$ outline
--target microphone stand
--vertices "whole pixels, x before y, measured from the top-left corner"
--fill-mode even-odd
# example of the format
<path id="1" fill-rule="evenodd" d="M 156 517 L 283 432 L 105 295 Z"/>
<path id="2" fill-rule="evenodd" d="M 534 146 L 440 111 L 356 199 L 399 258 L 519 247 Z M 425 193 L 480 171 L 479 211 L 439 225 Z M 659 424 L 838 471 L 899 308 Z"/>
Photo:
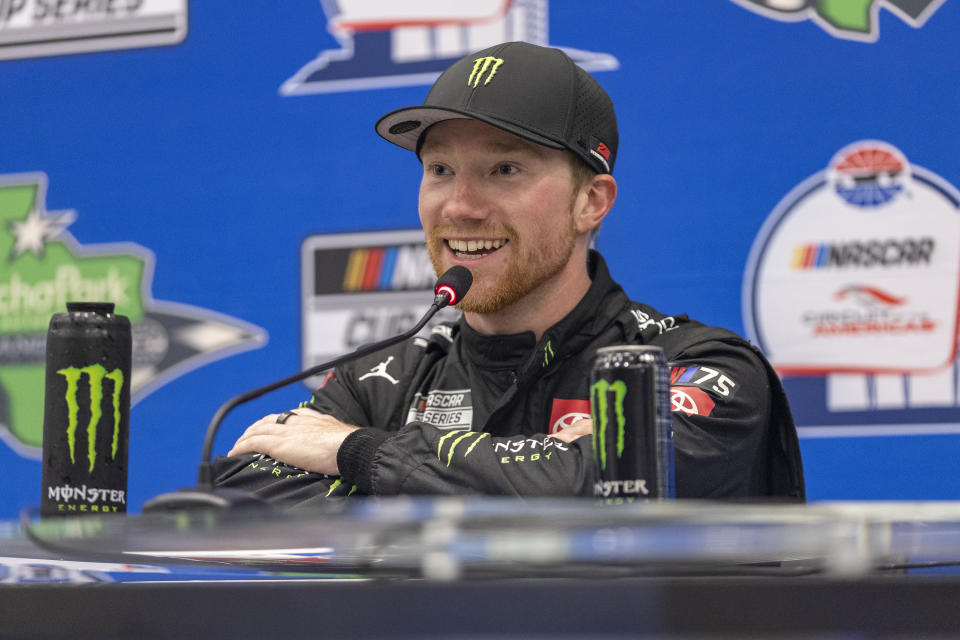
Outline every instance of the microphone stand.
<path id="1" fill-rule="evenodd" d="M 342 364 L 351 360 L 365 356 L 408 339 L 418 333 L 435 314 L 458 296 L 446 287 L 439 287 L 431 306 L 417 324 L 406 332 L 360 348 L 350 353 L 280 380 L 240 394 L 230 399 L 219 408 L 207 428 L 202 453 L 202 460 L 198 470 L 198 487 L 159 495 L 146 502 L 143 508 L 144 513 L 206 507 L 226 508 L 236 506 L 268 506 L 259 496 L 243 490 L 228 488 L 215 489 L 213 483 L 212 452 L 215 438 L 225 417 L 235 408 L 270 392 Z"/>

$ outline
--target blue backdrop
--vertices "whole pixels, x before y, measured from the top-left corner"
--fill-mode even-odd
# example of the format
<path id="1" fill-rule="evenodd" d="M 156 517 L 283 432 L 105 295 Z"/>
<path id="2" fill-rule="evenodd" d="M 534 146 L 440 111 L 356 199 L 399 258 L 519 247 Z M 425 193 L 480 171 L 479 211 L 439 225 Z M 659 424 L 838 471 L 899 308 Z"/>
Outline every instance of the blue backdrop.
<path id="1" fill-rule="evenodd" d="M 0 286 L 5 351 L 1 349 L 0 517 L 39 501 L 38 434 L 43 414 L 32 377 L 17 373 L 40 362 L 23 340 L 38 334 L 37 320 L 23 319 L 29 302 L 39 314 L 42 290 L 24 284 L 48 260 L 75 261 L 92 254 L 137 255 L 147 268 L 126 272 L 131 316 L 151 319 L 161 335 L 131 416 L 130 507 L 134 510 L 155 493 L 193 484 L 205 425 L 221 403 L 235 393 L 296 371 L 302 366 L 301 242 L 320 233 L 416 228 L 419 165 L 413 155 L 382 141 L 373 131 L 373 122 L 388 110 L 421 102 L 428 84 L 416 77 L 444 60 L 442 44 L 455 28 L 461 45 L 478 42 L 499 23 L 468 13 L 478 4 L 509 12 L 507 34 L 577 50 L 613 98 L 620 116 L 619 199 L 597 242 L 628 294 L 660 309 L 746 332 L 742 292 L 751 249 L 776 205 L 801 181 L 825 169 L 840 149 L 859 140 L 880 140 L 949 184 L 960 184 L 959 76 L 960 3 L 857 0 L 861 15 L 801 0 L 794 11 L 774 11 L 759 0 L 697 2 L 534 0 L 469 4 L 456 27 L 393 28 L 398 15 L 363 15 L 356 3 L 289 0 L 280 3 L 168 0 L 116 2 L 112 13 L 45 15 L 51 2 L 4 0 L 0 3 L 0 216 Z M 882 412 L 832 415 L 823 405 L 823 375 L 786 381 L 797 411 L 810 499 L 925 499 L 958 497 L 960 477 L 954 472 L 960 441 L 950 425 L 960 422 L 960 408 L 953 406 L 900 411 L 893 432 L 839 428 L 885 423 Z M 216 449 L 222 453 L 250 421 L 300 402 L 309 392 L 300 385 L 239 409 L 226 423 Z M 299 72 L 323 51 L 341 51 L 313 76 Z M 77 42 L 101 43 L 106 50 L 70 53 Z M 175 331 L 184 321 L 201 328 L 189 334 Z M 163 28 L 148 29 L 147 9 Z M 960 238 L 937 236 L 940 243 L 958 245 Z M 435 48 L 418 54 L 418 41 Z M 355 81 L 337 86 L 324 78 Z"/>

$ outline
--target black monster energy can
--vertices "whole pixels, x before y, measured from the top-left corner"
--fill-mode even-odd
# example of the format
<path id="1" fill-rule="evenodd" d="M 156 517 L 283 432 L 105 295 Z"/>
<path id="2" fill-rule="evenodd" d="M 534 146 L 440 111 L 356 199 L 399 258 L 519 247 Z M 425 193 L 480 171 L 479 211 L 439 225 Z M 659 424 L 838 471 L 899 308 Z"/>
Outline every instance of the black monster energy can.
<path id="1" fill-rule="evenodd" d="M 126 512 L 131 361 L 131 325 L 128 318 L 114 314 L 114 303 L 77 303 L 67 302 L 67 313 L 58 313 L 51 318 L 46 345 L 46 360 L 41 511 L 43 515 L 55 515 Z"/>
<path id="2" fill-rule="evenodd" d="M 593 446 L 596 475 L 593 495 L 608 503 L 630 502 L 640 499 L 662 499 L 674 497 L 672 420 L 669 398 L 669 370 L 662 348 L 655 346 L 623 345 L 598 349 L 591 374 L 591 411 L 593 422 Z"/>

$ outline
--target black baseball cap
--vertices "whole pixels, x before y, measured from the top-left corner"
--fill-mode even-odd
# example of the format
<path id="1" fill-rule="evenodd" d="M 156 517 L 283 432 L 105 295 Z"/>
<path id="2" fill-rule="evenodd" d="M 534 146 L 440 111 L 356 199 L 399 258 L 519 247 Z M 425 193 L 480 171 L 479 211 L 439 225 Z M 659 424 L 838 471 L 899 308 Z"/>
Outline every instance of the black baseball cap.
<path id="1" fill-rule="evenodd" d="M 496 45 L 460 59 L 441 74 L 430 90 L 423 104 L 392 111 L 378 120 L 375 130 L 386 140 L 419 154 L 424 134 L 431 125 L 444 120 L 466 118 L 478 120 L 538 144 L 557 149 L 568 149 L 579 156 L 598 173 L 611 173 L 616 159 L 618 140 L 616 117 L 611 99 L 593 77 L 578 66 L 560 49 L 543 47 L 524 42 L 509 42 Z"/>

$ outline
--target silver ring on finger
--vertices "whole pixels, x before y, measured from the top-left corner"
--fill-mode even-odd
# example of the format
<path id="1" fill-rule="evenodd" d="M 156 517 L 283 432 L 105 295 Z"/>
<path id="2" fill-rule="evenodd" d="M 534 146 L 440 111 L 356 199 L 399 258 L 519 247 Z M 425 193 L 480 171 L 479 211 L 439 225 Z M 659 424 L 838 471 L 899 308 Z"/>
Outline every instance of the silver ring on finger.
<path id="1" fill-rule="evenodd" d="M 288 410 L 278 415 L 276 419 L 276 423 L 280 424 L 284 424 L 288 418 L 296 414 L 293 410 Z"/>

